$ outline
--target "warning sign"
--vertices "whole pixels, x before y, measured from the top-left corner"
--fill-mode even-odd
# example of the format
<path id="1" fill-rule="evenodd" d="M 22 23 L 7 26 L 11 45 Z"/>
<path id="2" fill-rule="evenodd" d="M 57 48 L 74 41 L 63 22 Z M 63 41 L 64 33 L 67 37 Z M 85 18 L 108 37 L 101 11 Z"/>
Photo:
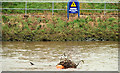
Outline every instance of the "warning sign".
<path id="1" fill-rule="evenodd" d="M 76 5 L 74 1 L 71 5 L 71 7 L 76 7 Z"/>
<path id="2" fill-rule="evenodd" d="M 69 0 L 68 4 L 67 5 L 67 17 L 69 20 L 69 13 L 78 13 L 78 18 L 80 14 L 80 9 L 79 5 L 80 7 L 79 2 L 78 0 Z"/>
<path id="3" fill-rule="evenodd" d="M 78 13 L 78 2 L 77 2 L 71 1 L 73 2 L 69 2 L 69 13 Z"/>

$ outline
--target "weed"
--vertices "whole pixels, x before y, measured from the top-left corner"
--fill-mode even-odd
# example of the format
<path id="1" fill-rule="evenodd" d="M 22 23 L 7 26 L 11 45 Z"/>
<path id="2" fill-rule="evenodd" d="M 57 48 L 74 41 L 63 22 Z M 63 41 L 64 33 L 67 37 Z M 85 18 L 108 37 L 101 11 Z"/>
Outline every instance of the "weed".
<path id="1" fill-rule="evenodd" d="M 3 40 L 10 40 L 29 41 L 36 41 L 34 40 L 41 41 L 74 41 L 84 41 L 89 39 L 90 40 L 110 40 L 117 41 L 118 39 L 118 26 L 119 28 L 117 21 L 118 21 L 116 17 L 110 17 L 108 20 L 106 16 L 105 19 L 98 17 L 97 18 L 95 22 L 93 19 L 93 17 L 83 17 L 75 19 L 71 21 L 65 22 L 67 21 L 62 20 L 62 18 L 61 17 L 53 16 L 51 20 L 47 19 L 49 18 L 36 17 L 32 16 L 27 18 L 27 19 L 23 17 L 20 15 L 16 16 L 3 16 L 3 21 L 4 25 L 2 26 L 3 32 Z M 98 24 L 98 26 L 95 26 L 96 21 Z M 45 23 L 44 21 L 45 19 Z"/>

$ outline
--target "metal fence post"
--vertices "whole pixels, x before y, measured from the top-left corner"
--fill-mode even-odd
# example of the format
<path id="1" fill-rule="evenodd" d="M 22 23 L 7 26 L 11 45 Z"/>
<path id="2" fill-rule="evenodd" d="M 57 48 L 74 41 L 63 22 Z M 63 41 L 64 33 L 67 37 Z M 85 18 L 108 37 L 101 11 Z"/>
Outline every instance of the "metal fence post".
<path id="1" fill-rule="evenodd" d="M 27 0 L 25 3 L 25 16 L 27 13 Z"/>
<path id="2" fill-rule="evenodd" d="M 79 14 L 81 14 L 81 3 L 79 1 L 79 5 L 80 11 L 79 9 Z"/>
<path id="3" fill-rule="evenodd" d="M 1 21 L 0 25 L 1 27 L 2 19 L 2 2 L 0 2 L 0 21 Z"/>
<path id="4" fill-rule="evenodd" d="M 78 1 L 78 17 L 80 17 L 80 3 Z"/>
<path id="5" fill-rule="evenodd" d="M 104 15 L 106 15 L 106 3 L 105 1 L 104 8 Z"/>
<path id="6" fill-rule="evenodd" d="M 0 3 L 1 7 L 1 8 L 0 12 L 2 17 L 2 2 L 0 2 L 1 4 Z"/>
<path id="7" fill-rule="evenodd" d="M 1 9 L 0 10 L 0 42 L 2 39 L 2 25 L 3 21 L 2 16 L 2 2 L 0 2 Z"/>
<path id="8" fill-rule="evenodd" d="M 52 15 L 54 15 L 54 2 L 52 2 Z"/>

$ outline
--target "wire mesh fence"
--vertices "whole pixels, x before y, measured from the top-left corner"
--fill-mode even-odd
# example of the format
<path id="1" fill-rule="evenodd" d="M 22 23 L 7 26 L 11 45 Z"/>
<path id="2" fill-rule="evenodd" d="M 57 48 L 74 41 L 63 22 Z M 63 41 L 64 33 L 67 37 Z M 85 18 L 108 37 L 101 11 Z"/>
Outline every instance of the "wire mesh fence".
<path id="1" fill-rule="evenodd" d="M 53 16 L 54 14 L 54 12 L 57 11 L 65 11 L 66 13 L 67 7 L 67 2 L 69 2 L 65 0 L 61 1 L 44 1 L 40 0 L 42 1 L 1 1 L 1 4 L 2 8 L 1 6 L 0 11 L 1 9 L 3 14 L 7 14 L 7 10 L 8 12 L 10 11 L 11 13 L 15 11 L 16 10 L 16 13 L 19 13 L 19 12 L 27 14 L 31 12 L 32 10 L 35 14 L 35 12 L 44 11 L 51 11 Z M 95 12 L 95 11 L 99 13 L 103 13 L 105 16 L 108 11 L 108 13 L 112 12 L 115 14 L 113 15 L 118 15 L 118 11 L 120 11 L 118 8 L 118 6 L 120 2 L 113 2 L 115 1 L 111 2 L 103 2 L 105 1 L 101 2 L 93 2 L 79 1 L 80 3 L 80 13 L 81 15 L 86 13 L 87 14 L 86 12 L 92 11 L 92 13 L 97 14 L 93 12 Z M 12 4 L 15 6 L 7 7 L 6 8 L 6 3 L 12 5 Z M 18 7 L 17 5 L 16 7 L 14 3 L 19 3 Z M 22 10 L 20 11 L 17 12 L 17 10 Z M 59 5 L 58 7 L 58 4 L 61 4 L 61 6 Z M 90 4 L 92 7 L 92 8 L 89 6 Z M 34 3 L 34 7 L 33 5 Z M 111 6 L 112 5 L 114 6 Z"/>

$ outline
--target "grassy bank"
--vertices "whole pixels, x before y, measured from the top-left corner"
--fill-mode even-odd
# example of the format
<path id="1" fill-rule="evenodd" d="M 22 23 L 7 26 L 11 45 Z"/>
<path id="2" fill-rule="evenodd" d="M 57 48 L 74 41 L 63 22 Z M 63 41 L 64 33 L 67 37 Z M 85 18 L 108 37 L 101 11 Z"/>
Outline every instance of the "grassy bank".
<path id="1" fill-rule="evenodd" d="M 118 39 L 118 19 L 117 17 L 107 16 L 82 16 L 79 18 L 77 18 L 77 15 L 72 14 L 69 21 L 66 21 L 67 18 L 59 15 L 50 16 L 52 15 L 40 16 L 29 16 L 29 17 L 22 15 L 18 14 L 20 15 L 12 16 L 3 16 L 2 33 L 2 37 L 4 41 L 76 41 L 93 40 L 91 41 L 97 40 L 104 41 L 102 40 L 111 41 L 117 41 Z"/>

